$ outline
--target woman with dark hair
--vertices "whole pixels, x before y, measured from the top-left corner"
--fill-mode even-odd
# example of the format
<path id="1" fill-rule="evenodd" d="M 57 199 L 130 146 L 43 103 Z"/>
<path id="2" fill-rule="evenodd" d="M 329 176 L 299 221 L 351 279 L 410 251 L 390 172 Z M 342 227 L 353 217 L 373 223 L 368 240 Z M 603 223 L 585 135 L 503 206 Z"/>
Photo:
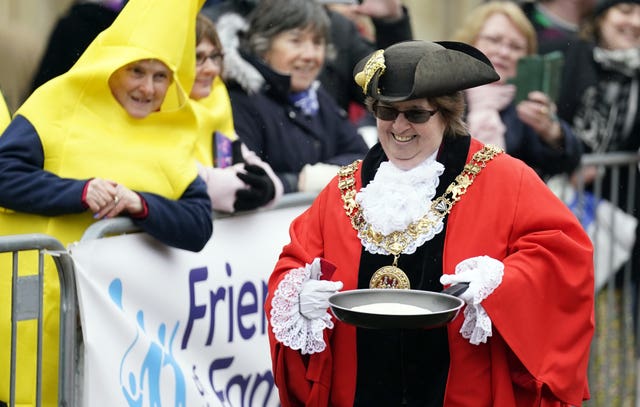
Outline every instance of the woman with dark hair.
<path id="1" fill-rule="evenodd" d="M 573 127 L 588 153 L 638 152 L 640 144 L 640 0 L 602 0 L 597 3 L 593 14 L 582 27 L 581 36 L 566 52 L 563 81 L 558 104 L 558 115 L 568 121 Z M 607 239 L 610 246 L 595 246 L 598 259 L 606 259 L 607 264 L 624 265 L 612 271 L 617 272 L 612 284 L 607 284 L 606 289 L 598 290 L 597 315 L 602 317 L 597 327 L 594 343 L 607 357 L 605 362 L 596 359 L 592 369 L 596 373 L 592 385 L 598 392 L 598 397 L 620 400 L 621 405 L 632 403 L 635 396 L 635 374 L 607 376 L 607 372 L 620 370 L 634 354 L 638 321 L 637 288 L 628 290 L 620 285 L 630 271 L 632 281 L 636 286 L 640 280 L 640 227 L 636 226 L 635 235 L 632 226 L 627 229 L 616 227 L 614 232 L 620 241 L 632 243 L 616 246 L 615 239 Z M 594 193 L 584 195 L 594 203 L 601 197 L 615 202 L 620 208 L 638 219 L 640 215 L 640 175 L 636 166 L 622 166 L 613 170 L 584 165 L 580 170 L 580 176 L 587 190 Z M 577 212 L 587 227 L 593 220 L 579 212 L 585 212 L 583 204 L 579 202 Z M 623 329 L 630 314 L 635 325 Z M 624 255 L 613 256 L 611 246 Z"/>
<path id="2" fill-rule="evenodd" d="M 205 180 L 212 203 L 212 210 L 230 213 L 273 206 L 283 194 L 283 185 L 269 165 L 263 161 L 242 143 L 235 132 L 230 101 L 226 86 L 221 78 L 223 67 L 224 52 L 214 23 L 201 13 L 196 20 L 196 76 L 190 95 L 200 122 L 196 154 L 200 176 Z"/>
<path id="3" fill-rule="evenodd" d="M 582 39 L 574 44 L 567 52 L 562 86 L 558 103 L 558 115 L 571 123 L 584 145 L 587 152 L 637 151 L 640 146 L 640 105 L 638 101 L 640 95 L 640 1 L 605 0 L 598 3 L 592 16 L 585 24 L 582 30 Z"/>
<path id="4" fill-rule="evenodd" d="M 362 94 L 353 82 L 351 75 L 353 66 L 362 58 L 378 48 L 383 48 L 397 42 L 413 39 L 409 10 L 402 5 L 402 0 L 315 0 L 324 5 L 330 20 L 331 38 L 336 57 L 327 59 L 319 78 L 325 89 L 343 110 L 348 111 L 352 105 L 363 106 L 363 99 Z M 203 12 L 216 22 L 223 14 L 234 13 L 244 16 L 248 15 L 261 0 L 221 0 L 211 5 L 205 5 Z M 341 4 L 359 16 L 369 18 L 373 26 L 373 39 L 367 38 L 360 31 L 358 25 L 347 16 L 335 10 L 331 6 L 336 4 Z"/>
<path id="5" fill-rule="evenodd" d="M 314 0 L 264 0 L 259 2 L 247 21 L 235 14 L 227 14 L 218 19 L 217 26 L 225 51 L 224 77 L 229 89 L 236 130 L 241 140 L 271 166 L 283 183 L 285 193 L 300 191 L 317 192 L 334 176 L 339 166 L 363 157 L 368 148 L 364 140 L 350 123 L 344 112 L 323 88 L 317 79 L 330 49 L 330 23 L 324 8 Z"/>

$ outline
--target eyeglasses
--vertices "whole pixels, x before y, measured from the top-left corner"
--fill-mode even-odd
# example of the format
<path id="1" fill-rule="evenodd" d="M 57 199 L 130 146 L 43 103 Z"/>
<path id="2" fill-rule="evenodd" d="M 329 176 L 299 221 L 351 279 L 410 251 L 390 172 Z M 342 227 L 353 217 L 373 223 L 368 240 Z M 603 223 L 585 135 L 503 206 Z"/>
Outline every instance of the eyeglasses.
<path id="1" fill-rule="evenodd" d="M 427 122 L 432 116 L 438 112 L 438 110 L 408 109 L 410 110 L 402 111 L 398 110 L 390 106 L 380 105 L 375 103 L 372 110 L 375 116 L 379 119 L 387 121 L 391 121 L 396 119 L 401 112 L 407 120 L 412 123 L 419 124 Z"/>
<path id="2" fill-rule="evenodd" d="M 202 54 L 197 54 L 196 57 L 196 66 L 200 66 L 205 64 L 207 60 L 211 60 L 212 63 L 218 67 L 221 67 L 224 56 L 225 55 L 221 52 L 217 52 L 217 51 L 213 53 L 208 55 Z"/>
<path id="3" fill-rule="evenodd" d="M 498 35 L 490 35 L 482 34 L 477 37 L 478 41 L 484 41 L 487 45 L 491 47 L 496 48 L 500 46 L 504 46 L 512 52 L 519 54 L 527 54 L 527 45 L 519 42 L 513 41 Z"/>

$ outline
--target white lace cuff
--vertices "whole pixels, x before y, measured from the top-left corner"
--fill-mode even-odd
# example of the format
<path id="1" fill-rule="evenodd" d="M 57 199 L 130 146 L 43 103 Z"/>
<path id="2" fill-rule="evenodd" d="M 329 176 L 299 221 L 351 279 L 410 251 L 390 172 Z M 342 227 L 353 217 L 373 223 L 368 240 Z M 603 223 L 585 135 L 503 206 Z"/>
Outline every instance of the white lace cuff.
<path id="1" fill-rule="evenodd" d="M 323 338 L 323 332 L 326 327 L 330 329 L 334 326 L 330 312 L 325 313 L 321 318 L 308 319 L 301 315 L 299 307 L 299 296 L 303 283 L 311 278 L 311 264 L 304 267 L 292 269 L 279 284 L 272 299 L 270 317 L 271 328 L 278 341 L 294 350 L 299 350 L 303 354 L 311 354 L 321 352 L 325 349 L 326 345 Z"/>
<path id="2" fill-rule="evenodd" d="M 477 345 L 481 343 L 486 343 L 488 337 L 492 336 L 492 324 L 490 318 L 480 303 L 476 305 L 467 305 L 464 312 L 465 319 L 461 328 L 460 332 L 465 339 L 468 339 L 471 344 Z"/>
<path id="3" fill-rule="evenodd" d="M 440 282 L 444 285 L 465 282 L 469 282 L 469 288 L 459 297 L 467 303 L 464 313 L 465 320 L 459 332 L 474 345 L 486 342 L 492 334 L 492 324 L 490 318 L 481 304 L 501 283 L 504 270 L 504 266 L 502 262 L 487 256 L 479 256 L 462 261 L 456 267 L 454 275 L 441 275 Z"/>

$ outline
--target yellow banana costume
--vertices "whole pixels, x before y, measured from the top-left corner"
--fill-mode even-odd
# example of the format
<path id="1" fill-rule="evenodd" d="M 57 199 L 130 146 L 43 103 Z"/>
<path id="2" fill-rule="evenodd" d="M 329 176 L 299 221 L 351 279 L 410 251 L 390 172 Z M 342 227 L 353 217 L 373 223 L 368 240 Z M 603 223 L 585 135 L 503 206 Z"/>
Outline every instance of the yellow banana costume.
<path id="1" fill-rule="evenodd" d="M 3 96 L 1 92 L 0 95 L 0 134 L 6 128 L 10 121 L 10 114 Z"/>
<path id="2" fill-rule="evenodd" d="M 188 97 L 195 73 L 195 19 L 204 0 L 130 0 L 112 25 L 97 37 L 69 71 L 39 87 L 15 114 L 23 116 L 33 125 L 41 141 L 44 154 L 44 169 L 61 177 L 77 179 L 106 178 L 122 184 L 133 190 L 149 192 L 177 200 L 198 174 L 193 160 L 198 125 L 195 113 Z M 120 67 L 135 61 L 155 58 L 165 63 L 174 72 L 174 79 L 160 110 L 143 119 L 133 119 L 115 100 L 108 85 L 109 76 Z M 52 263 L 45 266 L 44 330 L 42 400 L 44 406 L 58 406 L 59 285 L 55 268 Z M 0 235 L 37 232 L 52 235 L 66 245 L 79 239 L 85 230 L 94 220 L 90 211 L 78 214 L 48 217 L 0 209 Z M 22 321 L 18 328 L 18 354 L 16 377 L 16 406 L 35 406 L 36 321 Z M 11 280 L 8 272 L 0 276 L 0 400 L 9 402 L 10 331 Z M 33 258 L 20 256 L 20 274 L 35 274 Z M 4 254 L 0 259 L 0 270 L 6 271 L 10 256 Z"/>
<path id="3" fill-rule="evenodd" d="M 213 82 L 210 94 L 205 98 L 198 100 L 191 100 L 198 117 L 199 123 L 199 132 L 196 153 L 196 159 L 205 166 L 209 167 L 214 166 L 212 154 L 213 132 L 217 131 L 223 134 L 233 142 L 238 138 L 235 132 L 229 95 L 226 86 L 218 75 Z"/>

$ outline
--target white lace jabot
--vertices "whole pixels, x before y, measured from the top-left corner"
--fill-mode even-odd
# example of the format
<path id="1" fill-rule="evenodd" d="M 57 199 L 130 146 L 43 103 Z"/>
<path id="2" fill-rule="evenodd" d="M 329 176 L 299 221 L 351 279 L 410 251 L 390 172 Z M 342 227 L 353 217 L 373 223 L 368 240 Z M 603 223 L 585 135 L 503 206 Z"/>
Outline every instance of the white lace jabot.
<path id="1" fill-rule="evenodd" d="M 370 224 L 375 231 L 387 235 L 393 232 L 405 230 L 409 224 L 423 217 L 429 210 L 439 182 L 439 177 L 444 171 L 444 166 L 435 160 L 435 153 L 416 167 L 406 171 L 398 168 L 390 162 L 382 162 L 373 180 L 365 187 L 356 194 L 356 202 L 360 205 L 365 221 Z M 442 222 L 438 223 L 431 231 L 410 244 L 402 253 L 408 254 L 413 253 L 416 249 L 442 230 Z M 378 246 L 361 239 L 365 248 L 370 252 L 376 254 L 388 254 L 385 250 Z"/>

